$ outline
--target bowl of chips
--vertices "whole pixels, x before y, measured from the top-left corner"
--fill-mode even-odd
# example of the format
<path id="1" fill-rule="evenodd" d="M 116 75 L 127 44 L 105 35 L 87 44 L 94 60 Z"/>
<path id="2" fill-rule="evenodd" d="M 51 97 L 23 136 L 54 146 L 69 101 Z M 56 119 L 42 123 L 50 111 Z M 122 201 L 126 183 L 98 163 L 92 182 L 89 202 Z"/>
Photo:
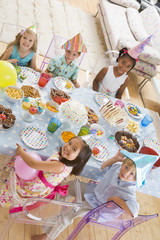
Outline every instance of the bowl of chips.
<path id="1" fill-rule="evenodd" d="M 76 134 L 71 131 L 62 131 L 61 134 L 61 143 L 64 145 L 66 143 L 72 138 L 76 136 Z"/>
<path id="2" fill-rule="evenodd" d="M 13 85 L 13 86 L 11 85 L 9 86 L 7 86 L 4 91 L 6 99 L 11 102 L 15 102 L 19 101 L 23 98 L 24 94 L 22 90 L 18 87 Z"/>

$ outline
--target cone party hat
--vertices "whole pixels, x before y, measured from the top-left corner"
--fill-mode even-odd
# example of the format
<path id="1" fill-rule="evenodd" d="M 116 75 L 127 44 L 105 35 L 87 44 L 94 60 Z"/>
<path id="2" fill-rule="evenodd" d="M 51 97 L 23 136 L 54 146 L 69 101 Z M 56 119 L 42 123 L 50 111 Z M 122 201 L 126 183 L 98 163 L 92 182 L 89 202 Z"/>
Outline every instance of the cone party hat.
<path id="1" fill-rule="evenodd" d="M 133 58 L 137 60 L 139 55 L 140 55 L 140 53 L 144 51 L 144 47 L 150 43 L 151 39 L 151 37 L 154 35 L 152 35 L 150 36 L 142 42 L 133 48 L 129 50 L 128 49 L 128 54 Z"/>
<path id="2" fill-rule="evenodd" d="M 136 167 L 136 183 L 137 187 L 140 187 L 144 185 L 146 176 L 150 171 L 152 168 L 154 164 L 159 158 L 159 156 L 155 155 L 151 155 L 135 153 L 132 153 L 125 150 L 122 150 L 121 153 L 126 157 L 130 159 L 135 163 Z"/>
<path id="3" fill-rule="evenodd" d="M 33 25 L 31 26 L 26 29 L 31 30 L 36 33 L 37 33 L 36 25 Z"/>
<path id="4" fill-rule="evenodd" d="M 80 32 L 79 34 L 78 34 L 71 39 L 67 41 L 67 42 L 63 44 L 61 48 L 67 50 L 79 52 L 82 53 L 80 52 L 85 52 L 86 54 L 87 50 L 86 45 L 84 43 Z"/>

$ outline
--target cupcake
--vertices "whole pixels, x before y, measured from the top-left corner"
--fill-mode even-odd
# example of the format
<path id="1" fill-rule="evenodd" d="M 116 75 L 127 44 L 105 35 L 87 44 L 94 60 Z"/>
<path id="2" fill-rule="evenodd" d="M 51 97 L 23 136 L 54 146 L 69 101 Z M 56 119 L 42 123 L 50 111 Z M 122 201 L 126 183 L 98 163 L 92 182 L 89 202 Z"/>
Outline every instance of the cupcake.
<path id="1" fill-rule="evenodd" d="M 5 108 L 4 113 L 6 116 L 7 116 L 12 113 L 12 110 L 7 108 Z"/>
<path id="2" fill-rule="evenodd" d="M 30 107 L 30 103 L 28 102 L 23 102 L 22 104 L 22 108 L 26 110 L 28 110 Z"/>
<path id="3" fill-rule="evenodd" d="M 0 105 L 0 114 L 3 113 L 3 112 L 5 108 L 1 103 Z"/>
<path id="4" fill-rule="evenodd" d="M 37 113 L 41 114 L 42 112 L 43 114 L 44 108 L 40 106 L 39 106 L 37 108 Z"/>
<path id="5" fill-rule="evenodd" d="M 9 114 L 7 118 L 8 119 L 12 121 L 10 122 L 15 122 L 16 119 L 15 115 L 11 114 Z"/>
<path id="6" fill-rule="evenodd" d="M 24 102 L 30 102 L 30 101 L 29 97 L 25 97 L 21 100 Z"/>
<path id="7" fill-rule="evenodd" d="M 30 106 L 29 111 L 31 114 L 36 114 L 37 113 L 37 109 L 35 107 L 31 107 Z"/>
<path id="8" fill-rule="evenodd" d="M 4 114 L 0 114 L 0 119 L 2 119 L 2 121 L 8 117 Z"/>
<path id="9" fill-rule="evenodd" d="M 13 126 L 14 125 L 14 121 L 13 123 L 10 119 L 6 119 L 4 120 L 3 121 L 3 128 L 7 129 Z"/>

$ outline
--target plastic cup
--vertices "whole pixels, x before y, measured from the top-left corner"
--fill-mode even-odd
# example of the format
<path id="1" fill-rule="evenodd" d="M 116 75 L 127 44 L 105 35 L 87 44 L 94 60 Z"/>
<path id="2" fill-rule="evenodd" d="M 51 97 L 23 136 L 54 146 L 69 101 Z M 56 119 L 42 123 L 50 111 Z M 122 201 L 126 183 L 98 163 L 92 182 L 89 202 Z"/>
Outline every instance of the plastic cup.
<path id="1" fill-rule="evenodd" d="M 146 114 L 143 119 L 142 118 L 141 124 L 143 127 L 147 127 L 149 124 L 153 122 L 153 120 L 151 116 L 147 114 Z"/>
<path id="2" fill-rule="evenodd" d="M 87 135 L 90 133 L 90 129 L 86 126 L 82 126 L 78 134 L 78 136 L 82 136 Z"/>
<path id="3" fill-rule="evenodd" d="M 40 76 L 38 84 L 40 87 L 45 87 L 48 82 L 49 81 L 51 77 L 46 73 L 42 73 Z"/>
<path id="4" fill-rule="evenodd" d="M 55 132 L 61 125 L 62 124 L 60 120 L 56 118 L 51 118 L 47 128 L 48 133 L 52 133 L 51 134 Z"/>

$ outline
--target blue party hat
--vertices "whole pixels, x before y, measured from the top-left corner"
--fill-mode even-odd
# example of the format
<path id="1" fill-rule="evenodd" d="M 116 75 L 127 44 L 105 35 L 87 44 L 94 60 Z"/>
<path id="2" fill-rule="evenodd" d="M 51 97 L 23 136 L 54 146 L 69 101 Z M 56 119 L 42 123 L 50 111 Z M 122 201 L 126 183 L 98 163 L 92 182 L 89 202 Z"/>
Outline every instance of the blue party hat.
<path id="1" fill-rule="evenodd" d="M 130 159 L 135 163 L 136 167 L 136 183 L 137 187 L 140 187 L 144 185 L 146 176 L 150 171 L 152 168 L 154 164 L 159 158 L 159 156 L 155 155 L 151 155 L 135 153 L 129 152 L 125 150 L 122 150 L 121 153 L 126 157 Z"/>

